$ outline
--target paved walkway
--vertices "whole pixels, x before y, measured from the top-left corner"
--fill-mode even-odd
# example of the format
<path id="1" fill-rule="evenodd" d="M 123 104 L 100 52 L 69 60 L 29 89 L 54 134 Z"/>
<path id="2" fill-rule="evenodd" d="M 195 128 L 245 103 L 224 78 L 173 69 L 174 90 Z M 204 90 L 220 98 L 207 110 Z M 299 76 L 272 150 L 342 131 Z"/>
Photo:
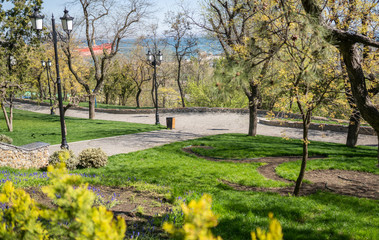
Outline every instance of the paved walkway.
<path id="1" fill-rule="evenodd" d="M 225 133 L 247 133 L 248 127 L 248 114 L 226 113 L 176 113 L 174 114 L 160 114 L 160 121 L 162 125 L 166 125 L 166 117 L 175 117 L 176 121 L 176 129 L 147 132 L 120 136 L 76 142 L 69 142 L 69 147 L 77 154 L 82 150 L 91 147 L 100 147 L 109 155 L 132 152 L 166 144 L 174 142 L 197 138 L 204 136 Z M 155 123 L 155 114 L 118 114 L 100 113 L 96 112 L 95 119 L 120 121 L 153 124 Z M 302 139 L 302 129 L 269 126 L 258 123 L 258 128 L 257 133 L 261 135 L 295 138 Z M 345 143 L 346 139 L 346 133 L 327 131 L 309 130 L 309 139 L 315 141 L 321 141 L 339 143 Z M 16 108 L 48 114 L 50 108 L 43 106 L 39 106 L 21 103 L 16 103 Z M 358 145 L 377 145 L 378 141 L 376 136 L 359 135 Z M 88 111 L 68 110 L 65 116 L 88 118 Z M 58 150 L 60 145 L 54 145 L 49 148 L 50 153 Z"/>

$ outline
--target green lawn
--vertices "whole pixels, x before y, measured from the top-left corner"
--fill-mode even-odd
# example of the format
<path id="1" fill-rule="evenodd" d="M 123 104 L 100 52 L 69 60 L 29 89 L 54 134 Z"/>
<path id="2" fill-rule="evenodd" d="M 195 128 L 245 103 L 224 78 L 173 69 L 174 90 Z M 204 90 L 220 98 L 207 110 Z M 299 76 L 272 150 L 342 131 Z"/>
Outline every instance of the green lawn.
<path id="1" fill-rule="evenodd" d="M 77 173 L 96 177 L 86 178 L 93 185 L 98 184 L 116 186 L 133 184 L 141 186 L 154 184 L 168 189 L 172 200 L 182 198 L 188 200 L 198 198 L 204 193 L 209 193 L 213 199 L 212 209 L 219 217 L 219 225 L 214 229 L 214 233 L 225 239 L 250 239 L 250 231 L 258 227 L 266 227 L 268 222 L 267 214 L 272 211 L 282 225 L 285 239 L 309 239 L 313 240 L 339 239 L 379 239 L 379 202 L 375 200 L 360 199 L 355 197 L 343 196 L 327 192 L 321 192 L 305 197 L 282 196 L 271 193 L 247 192 L 239 192 L 220 182 L 219 178 L 249 186 L 275 187 L 284 185 L 283 183 L 264 179 L 256 170 L 261 163 L 212 162 L 186 153 L 181 150 L 184 146 L 195 145 L 213 146 L 213 149 L 197 149 L 202 154 L 210 156 L 233 158 L 244 158 L 286 155 L 301 155 L 301 141 L 262 136 L 250 137 L 240 134 L 226 134 L 170 144 L 142 151 L 118 155 L 110 157 L 108 166 L 98 169 L 86 169 L 73 171 Z M 321 169 L 326 168 L 349 169 L 372 172 L 378 175 L 376 148 L 372 147 L 359 147 L 351 149 L 339 144 L 312 142 L 310 146 L 310 155 L 326 155 L 326 159 L 309 161 L 308 169 Z M 280 174 L 284 176 L 297 175 L 301 161 L 280 165 Z M 17 186 L 24 186 L 44 184 L 46 180 L 36 177 L 31 181 L 21 181 Z M 33 170 L 19 171 L 30 174 Z M 177 220 L 181 217 L 178 213 Z"/>
<path id="2" fill-rule="evenodd" d="M 0 114 L 0 134 L 4 134 L 13 138 L 13 145 L 22 145 L 38 141 L 46 142 L 50 144 L 59 144 L 61 141 L 61 137 L 60 120 L 58 115 L 53 115 L 34 113 L 15 109 L 14 114 L 13 126 L 14 132 L 8 132 L 3 114 Z M 163 126 L 112 121 L 97 120 L 93 120 L 69 117 L 65 117 L 67 128 L 67 141 L 70 142 L 114 136 L 157 130 L 163 128 Z"/>

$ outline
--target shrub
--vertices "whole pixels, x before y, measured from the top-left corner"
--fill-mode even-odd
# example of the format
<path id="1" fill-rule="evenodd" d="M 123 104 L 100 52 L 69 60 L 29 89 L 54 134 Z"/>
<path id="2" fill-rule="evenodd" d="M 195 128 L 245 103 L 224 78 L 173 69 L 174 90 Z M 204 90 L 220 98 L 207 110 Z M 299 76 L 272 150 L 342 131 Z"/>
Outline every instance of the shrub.
<path id="1" fill-rule="evenodd" d="M 165 222 L 163 225 L 163 229 L 170 234 L 173 238 L 177 239 L 190 240 L 200 239 L 205 240 L 222 240 L 221 236 L 214 237 L 210 229 L 211 228 L 217 226 L 218 223 L 217 218 L 214 214 L 211 209 L 212 203 L 212 199 L 210 195 L 204 194 L 199 201 L 192 200 L 187 206 L 185 203 L 181 204 L 181 207 L 184 214 L 184 223 L 182 228 L 177 228 L 171 223 Z M 251 236 L 252 240 L 282 240 L 283 238 L 282 229 L 279 221 L 274 218 L 272 213 L 269 213 L 270 222 L 268 231 L 262 230 L 258 227 L 255 231 L 251 232 Z"/>
<path id="2" fill-rule="evenodd" d="M 76 175 L 69 175 L 62 162 L 56 170 L 52 165 L 48 167 L 50 182 L 48 186 L 42 188 L 42 191 L 54 202 L 56 207 L 51 209 L 42 208 L 38 208 L 33 199 L 21 189 L 15 189 L 9 180 L 5 183 L 0 193 L 0 201 L 3 207 L 0 210 L 0 218 L 3 219 L 0 225 L 0 239 L 82 239 L 123 240 L 126 228 L 125 222 L 119 215 L 115 221 L 112 213 L 106 210 L 104 206 L 93 207 L 95 199 L 95 194 L 87 190 L 89 184 L 83 184 L 81 177 Z"/>
<path id="3" fill-rule="evenodd" d="M 99 148 L 90 148 L 83 150 L 79 155 L 79 166 L 83 168 L 93 168 L 91 167 L 97 168 L 105 166 L 107 163 L 108 158 L 104 151 L 103 151 Z"/>
<path id="4" fill-rule="evenodd" d="M 174 227 L 174 225 L 166 222 L 163 225 L 163 229 L 176 239 L 194 239 L 221 240 L 221 237 L 218 236 L 217 238 L 212 235 L 210 228 L 217 226 L 217 217 L 212 213 L 211 206 L 212 200 L 210 195 L 204 194 L 202 198 L 197 202 L 193 200 L 187 205 L 183 203 L 181 207 L 184 214 L 184 223 L 183 227 L 179 229 Z"/>
<path id="5" fill-rule="evenodd" d="M 12 144 L 13 140 L 12 138 L 7 136 L 3 134 L 0 134 L 0 142 L 6 143 L 8 144 Z"/>
<path id="6" fill-rule="evenodd" d="M 49 158 L 49 165 L 58 166 L 56 165 L 62 162 L 66 164 L 67 169 L 72 170 L 76 169 L 77 166 L 79 162 L 78 158 L 76 158 L 72 150 L 63 149 L 53 153 Z"/>

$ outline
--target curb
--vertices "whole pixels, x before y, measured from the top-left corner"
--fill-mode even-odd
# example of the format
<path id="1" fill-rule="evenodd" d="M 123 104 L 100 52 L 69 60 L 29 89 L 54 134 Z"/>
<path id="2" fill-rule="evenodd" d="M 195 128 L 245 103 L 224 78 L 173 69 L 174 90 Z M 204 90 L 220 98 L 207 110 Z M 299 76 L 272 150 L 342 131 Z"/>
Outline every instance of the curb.
<path id="1" fill-rule="evenodd" d="M 328 130 L 338 132 L 348 132 L 348 127 L 346 126 L 335 124 L 329 124 L 311 123 L 309 127 L 309 129 L 316 130 L 321 130 L 319 131 Z M 266 125 L 273 126 L 287 127 L 294 128 L 298 128 L 302 129 L 303 127 L 302 122 L 286 121 L 269 120 L 265 119 L 261 119 L 260 118 L 259 123 Z M 359 134 L 370 135 L 376 136 L 376 134 L 373 128 L 365 126 L 361 126 L 359 130 Z"/>

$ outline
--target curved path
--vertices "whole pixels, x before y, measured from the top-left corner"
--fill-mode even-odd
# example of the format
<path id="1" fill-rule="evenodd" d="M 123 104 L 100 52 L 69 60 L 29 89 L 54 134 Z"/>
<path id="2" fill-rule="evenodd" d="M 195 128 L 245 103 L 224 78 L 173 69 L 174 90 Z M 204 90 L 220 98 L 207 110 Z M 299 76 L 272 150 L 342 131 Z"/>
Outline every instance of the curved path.
<path id="1" fill-rule="evenodd" d="M 173 113 L 171 114 L 160 114 L 160 120 L 162 125 L 166 125 L 166 117 L 175 117 L 176 121 L 176 126 L 175 130 L 165 130 L 149 132 L 106 138 L 76 142 L 69 142 L 70 149 L 77 153 L 86 148 L 93 147 L 100 147 L 109 155 L 124 153 L 145 149 L 173 142 L 197 138 L 204 136 L 226 133 L 247 133 L 248 127 L 248 114 L 226 113 Z M 97 112 L 95 116 L 98 119 L 130 122 L 151 124 L 155 123 L 155 114 L 121 114 L 101 113 Z M 277 127 L 258 124 L 258 129 L 257 133 L 261 135 L 295 138 L 301 139 L 303 130 L 283 127 Z M 345 143 L 346 139 L 346 133 L 327 131 L 309 130 L 309 139 L 312 141 L 321 141 L 339 143 Z M 19 109 L 48 114 L 49 112 L 49 107 L 16 102 L 15 107 Z M 378 145 L 377 136 L 361 135 L 359 137 L 358 144 L 363 145 Z M 68 110 L 66 114 L 68 116 L 83 118 L 88 118 L 88 111 Z M 50 153 L 59 149 L 59 145 L 54 145 L 50 147 Z"/>
<path id="2" fill-rule="evenodd" d="M 303 183 L 301 188 L 300 195 L 307 195 L 312 194 L 319 190 L 324 190 L 334 192 L 340 194 L 374 199 L 379 200 L 379 175 L 370 173 L 353 171 L 339 170 L 317 170 L 306 172 L 305 179 L 313 182 L 310 184 Z M 275 170 L 277 166 L 285 162 L 301 160 L 301 157 L 269 157 L 239 160 L 233 159 L 219 159 L 203 156 L 192 151 L 192 148 L 208 148 L 210 147 L 198 146 L 190 146 L 181 150 L 201 158 L 212 161 L 224 161 L 240 163 L 243 162 L 262 162 L 267 164 L 257 168 L 257 171 L 267 179 L 289 183 L 293 183 L 295 182 L 283 178 L 277 175 Z M 244 191 L 276 192 L 284 196 L 293 193 L 294 186 L 275 188 L 270 188 L 246 186 L 231 182 L 226 180 L 220 179 L 221 182 L 228 185 L 237 190 Z M 309 158 L 309 160 L 324 158 L 322 156 Z"/>

